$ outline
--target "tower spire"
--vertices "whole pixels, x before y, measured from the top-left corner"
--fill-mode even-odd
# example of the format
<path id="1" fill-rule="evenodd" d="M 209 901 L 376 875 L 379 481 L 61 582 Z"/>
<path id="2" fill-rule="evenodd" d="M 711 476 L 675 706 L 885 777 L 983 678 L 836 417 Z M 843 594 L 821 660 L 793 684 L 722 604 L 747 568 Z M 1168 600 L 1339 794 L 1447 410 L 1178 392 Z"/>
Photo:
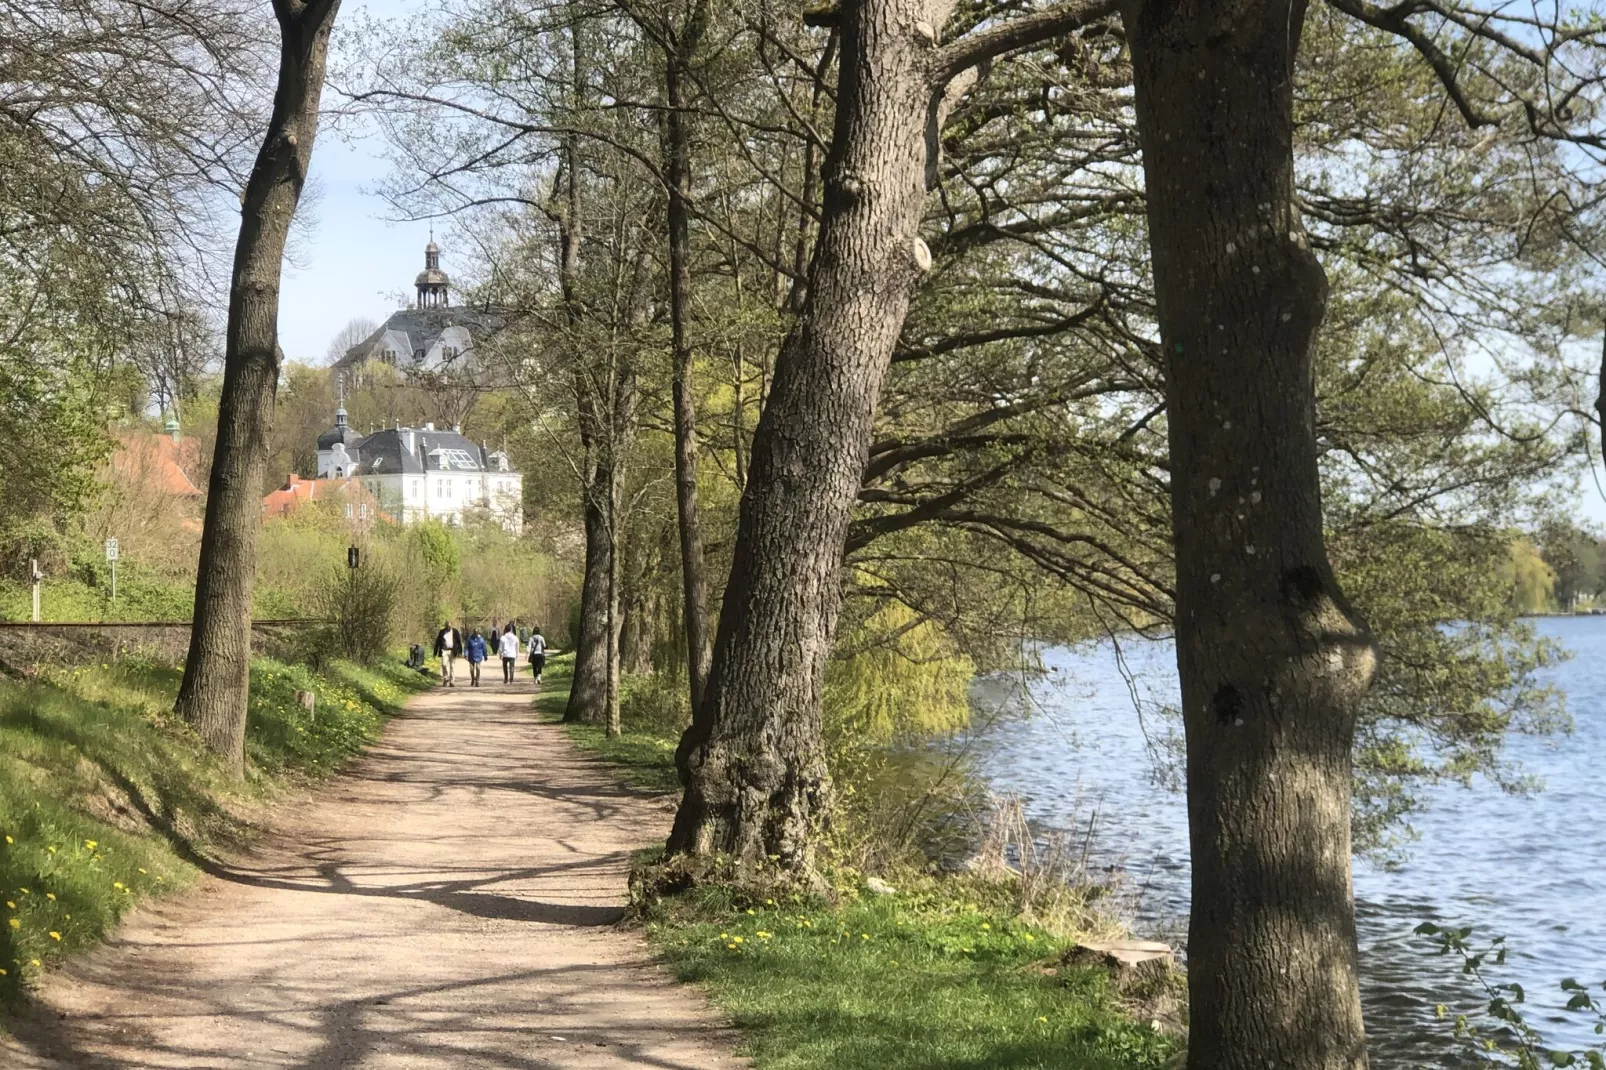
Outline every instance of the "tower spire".
<path id="1" fill-rule="evenodd" d="M 449 277 L 440 269 L 439 258 L 440 250 L 433 237 L 433 227 L 431 223 L 430 240 L 425 249 L 425 267 L 415 280 L 418 294 L 417 299 L 417 307 L 422 308 L 446 307 L 449 303 L 448 293 L 449 287 Z"/>

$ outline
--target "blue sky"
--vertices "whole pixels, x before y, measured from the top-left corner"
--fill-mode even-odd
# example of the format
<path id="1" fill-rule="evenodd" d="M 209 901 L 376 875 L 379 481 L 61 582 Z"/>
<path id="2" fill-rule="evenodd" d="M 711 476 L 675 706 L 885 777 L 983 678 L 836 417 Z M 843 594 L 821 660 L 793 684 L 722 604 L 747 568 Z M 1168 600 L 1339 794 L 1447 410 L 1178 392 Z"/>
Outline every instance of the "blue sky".
<path id="1" fill-rule="evenodd" d="M 358 125 L 349 129 L 321 131 L 314 148 L 310 181 L 315 193 L 312 203 L 303 207 L 283 280 L 279 322 L 280 342 L 288 360 L 320 364 L 333 337 L 353 318 L 364 317 L 378 322 L 413 298 L 413 277 L 423 268 L 423 249 L 429 238 L 428 223 L 390 221 L 391 209 L 374 191 L 389 171 L 383 140 L 369 127 Z M 350 29 L 371 18 L 392 19 L 420 6 L 418 0 L 345 0 L 339 15 L 339 27 Z M 445 270 L 453 272 L 450 244 L 439 231 Z M 325 104 L 339 105 L 330 95 Z"/>

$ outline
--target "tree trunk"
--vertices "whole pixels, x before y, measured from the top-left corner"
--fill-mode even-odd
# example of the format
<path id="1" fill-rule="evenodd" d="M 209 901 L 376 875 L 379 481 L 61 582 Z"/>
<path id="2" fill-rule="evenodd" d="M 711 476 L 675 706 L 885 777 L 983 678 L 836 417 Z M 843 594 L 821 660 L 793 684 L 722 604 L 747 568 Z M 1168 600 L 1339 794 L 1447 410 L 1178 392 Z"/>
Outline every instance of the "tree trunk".
<path id="1" fill-rule="evenodd" d="M 753 441 L 734 554 L 705 698 L 676 751 L 685 791 L 668 844 L 671 853 L 723 854 L 745 868 L 771 862 L 797 875 L 811 875 L 813 837 L 826 814 L 830 789 L 820 741 L 820 692 L 841 605 L 840 569 L 848 524 L 863 476 L 877 402 L 916 279 L 930 266 L 930 252 L 917 234 L 943 117 L 979 63 L 1069 30 L 1112 9 L 1110 0 L 1061 4 L 939 48 L 936 37 L 954 8 L 954 0 L 858 0 L 839 5 L 840 65 L 832 146 L 825 163 L 821 225 L 798 320 L 784 341 Z"/>
<path id="2" fill-rule="evenodd" d="M 199 561 L 191 640 L 175 708 L 237 776 L 243 774 L 251 644 L 251 613 L 268 435 L 275 400 L 280 360 L 277 324 L 284 247 L 308 172 L 316 133 L 329 36 L 340 0 L 273 0 L 281 35 L 281 54 L 274 105 L 263 143 L 244 191 L 231 285 L 224 374 Z"/>
<path id="3" fill-rule="evenodd" d="M 607 634 L 609 573 L 612 565 L 605 502 L 611 477 L 599 463 L 582 491 L 586 553 L 581 598 L 581 615 L 571 690 L 563 721 L 596 724 L 604 723 L 607 716 L 608 650 Z"/>
<path id="4" fill-rule="evenodd" d="M 812 867 L 812 840 L 828 804 L 829 784 L 820 741 L 820 690 L 840 608 L 840 569 L 847 526 L 861 481 L 876 405 L 916 278 L 930 259 L 917 234 L 925 193 L 924 118 L 928 102 L 926 62 L 932 47 L 909 30 L 932 14 L 923 0 L 866 0 L 842 5 L 842 60 L 833 150 L 826 163 L 823 223 L 800 319 L 786 338 L 753 442 L 734 555 L 707 692 L 676 754 L 686 788 L 669 843 L 672 852 L 725 854 L 745 866 L 773 859 L 784 868 L 805 873 Z"/>
<path id="5" fill-rule="evenodd" d="M 707 12 L 704 0 L 695 2 L 679 37 L 666 38 L 666 165 L 671 329 L 673 356 L 672 394 L 674 415 L 675 462 L 682 573 L 683 613 L 691 703 L 695 709 L 703 700 L 710 659 L 705 558 L 698 497 L 696 403 L 692 388 L 693 354 L 687 335 L 691 282 L 688 198 L 690 194 L 690 131 L 685 96 L 686 63 L 701 35 Z"/>
<path id="6" fill-rule="evenodd" d="M 1160 330 L 1168 365 L 1167 399 L 1177 576 L 1176 637 L 1185 723 L 1193 894 L 1189 944 L 1190 1065 L 1205 1070 L 1286 1066 L 1309 1070 L 1355 1070 L 1366 1065 L 1350 872 L 1351 755 L 1356 712 L 1376 665 L 1372 640 L 1336 585 L 1325 551 L 1314 421 L 1313 347 L 1325 309 L 1326 279 L 1302 228 L 1293 193 L 1291 75 L 1306 6 L 1240 0 L 1224 5 L 1195 0 L 1139 1 L 1128 13 Z"/>

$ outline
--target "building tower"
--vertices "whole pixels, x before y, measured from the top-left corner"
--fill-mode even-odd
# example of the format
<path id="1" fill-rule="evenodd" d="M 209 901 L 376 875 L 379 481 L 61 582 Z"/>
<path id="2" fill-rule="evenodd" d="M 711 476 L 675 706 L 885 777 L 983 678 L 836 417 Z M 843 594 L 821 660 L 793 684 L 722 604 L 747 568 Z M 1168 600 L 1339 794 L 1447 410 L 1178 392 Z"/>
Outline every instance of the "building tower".
<path id="1" fill-rule="evenodd" d="M 443 308 L 448 306 L 449 277 L 440 269 L 439 262 L 440 251 L 432 237 L 425 250 L 425 270 L 416 276 L 417 308 Z"/>

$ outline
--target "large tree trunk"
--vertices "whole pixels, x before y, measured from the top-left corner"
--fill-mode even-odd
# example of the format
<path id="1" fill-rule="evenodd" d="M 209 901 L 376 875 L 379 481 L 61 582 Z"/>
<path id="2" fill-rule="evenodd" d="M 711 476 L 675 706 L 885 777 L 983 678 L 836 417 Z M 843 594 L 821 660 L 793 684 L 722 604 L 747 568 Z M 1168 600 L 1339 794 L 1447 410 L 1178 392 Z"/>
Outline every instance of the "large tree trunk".
<path id="1" fill-rule="evenodd" d="M 606 722 L 607 713 L 608 675 L 608 641 L 607 632 L 611 554 L 606 506 L 611 478 L 598 467 L 582 489 L 586 554 L 581 597 L 581 616 L 571 691 L 563 719 L 567 722 L 598 724 Z"/>
<path id="2" fill-rule="evenodd" d="M 928 102 L 926 62 L 931 46 L 909 32 L 914 23 L 932 17 L 924 0 L 867 0 L 842 5 L 842 60 L 833 152 L 826 164 L 823 224 L 801 317 L 783 344 L 770 393 L 754 437 L 735 550 L 707 692 L 677 754 L 686 788 L 669 843 L 672 852 L 724 854 L 747 866 L 774 859 L 784 868 L 805 872 L 812 866 L 812 840 L 828 804 L 829 784 L 820 741 L 820 690 L 840 608 L 840 569 L 847 526 L 860 485 L 873 419 L 891 353 L 907 312 L 912 285 L 930 257 L 916 235 L 926 190 L 923 120 Z"/>
<path id="3" fill-rule="evenodd" d="M 224 374 L 199 561 L 191 640 L 175 709 L 237 775 L 243 773 L 251 636 L 252 598 L 269 426 L 273 411 L 280 363 L 277 324 L 284 247 L 309 168 L 318 121 L 328 42 L 340 0 L 273 0 L 281 35 L 281 55 L 274 104 L 264 141 L 244 191 L 231 285 Z"/>
<path id="4" fill-rule="evenodd" d="M 1326 278 L 1306 239 L 1293 194 L 1291 76 L 1306 6 L 1254 0 L 1139 0 L 1128 13 L 1160 328 L 1165 355 L 1177 576 L 1176 637 L 1185 723 L 1193 894 L 1189 944 L 1190 1064 L 1200 1070 L 1286 1066 L 1309 1070 L 1352 1070 L 1366 1066 L 1350 870 L 1351 754 L 1356 711 L 1374 672 L 1375 652 L 1368 631 L 1343 598 L 1326 557 L 1313 416 L 1313 345 L 1326 305 Z"/>
<path id="5" fill-rule="evenodd" d="M 754 439 L 732 564 L 705 698 L 676 751 L 685 791 L 668 844 L 671 853 L 722 854 L 744 868 L 770 863 L 797 874 L 809 874 L 815 833 L 826 814 L 830 789 L 820 741 L 820 697 L 824 667 L 833 641 L 841 600 L 840 570 L 847 528 L 863 474 L 877 403 L 915 281 L 930 264 L 930 253 L 917 234 L 943 117 L 981 62 L 1055 35 L 1112 9 L 1109 0 L 1065 4 L 939 48 L 936 35 L 954 8 L 953 0 L 858 0 L 840 4 L 840 66 L 832 147 L 825 164 L 821 228 L 798 321 L 784 342 Z"/>
<path id="6" fill-rule="evenodd" d="M 673 376 L 672 382 L 677 500 L 680 538 L 684 624 L 691 703 L 694 709 L 702 703 L 711 654 L 709 647 L 705 558 L 698 497 L 696 403 L 692 387 L 693 353 L 687 334 L 691 286 L 689 217 L 688 204 L 691 182 L 689 117 L 685 97 L 688 57 L 696 49 L 707 17 L 706 0 L 696 0 L 678 37 L 671 33 L 666 40 L 666 176 L 668 191 L 667 215 Z"/>

